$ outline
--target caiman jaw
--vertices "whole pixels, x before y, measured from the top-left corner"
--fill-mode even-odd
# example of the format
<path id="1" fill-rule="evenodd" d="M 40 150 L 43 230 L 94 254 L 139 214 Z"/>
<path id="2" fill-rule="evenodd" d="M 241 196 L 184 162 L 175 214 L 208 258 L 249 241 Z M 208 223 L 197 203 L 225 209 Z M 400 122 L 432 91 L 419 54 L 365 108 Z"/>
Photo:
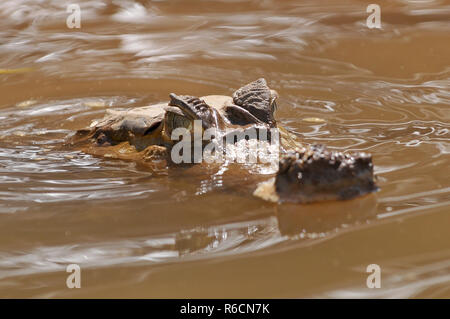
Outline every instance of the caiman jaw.
<path id="1" fill-rule="evenodd" d="M 327 200 L 343 200 L 374 192 L 378 189 L 374 181 L 372 158 L 369 154 L 361 153 L 350 155 L 328 150 L 323 146 L 319 145 L 313 145 L 301 151 L 293 152 L 289 152 L 287 156 L 280 160 L 279 169 L 275 181 L 275 190 L 281 201 L 304 203 Z"/>

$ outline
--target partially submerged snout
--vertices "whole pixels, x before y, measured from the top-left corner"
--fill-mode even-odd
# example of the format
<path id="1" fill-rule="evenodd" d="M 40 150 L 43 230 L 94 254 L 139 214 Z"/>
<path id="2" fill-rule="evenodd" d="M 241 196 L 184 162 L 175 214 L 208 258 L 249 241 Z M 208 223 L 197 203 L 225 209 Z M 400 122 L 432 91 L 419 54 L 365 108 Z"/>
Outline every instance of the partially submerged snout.
<path id="1" fill-rule="evenodd" d="M 351 155 L 329 150 L 321 145 L 314 145 L 300 150 L 288 152 L 279 162 L 279 170 L 271 185 L 262 185 L 255 191 L 255 195 L 274 201 L 282 202 L 305 203 L 328 200 L 342 200 L 351 199 L 358 196 L 374 192 L 379 188 L 375 185 L 371 154 L 357 153 Z"/>

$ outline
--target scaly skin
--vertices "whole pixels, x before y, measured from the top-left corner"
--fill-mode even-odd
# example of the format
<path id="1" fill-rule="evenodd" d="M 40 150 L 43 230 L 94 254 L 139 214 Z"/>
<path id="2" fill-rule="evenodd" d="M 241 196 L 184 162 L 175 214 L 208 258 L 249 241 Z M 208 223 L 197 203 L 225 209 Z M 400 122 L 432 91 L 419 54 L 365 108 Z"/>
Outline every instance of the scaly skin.
<path id="1" fill-rule="evenodd" d="M 345 154 L 327 149 L 321 145 L 311 145 L 299 151 L 290 152 L 279 161 L 279 170 L 275 179 L 275 189 L 281 201 L 304 203 L 327 200 L 345 200 L 376 191 L 377 187 L 374 182 L 373 166 L 371 155 L 365 153 Z"/>
<path id="2" fill-rule="evenodd" d="M 69 145 L 81 147 L 88 153 L 103 156 L 112 155 L 117 158 L 142 161 L 150 164 L 163 162 L 163 166 L 170 162 L 170 149 L 174 142 L 169 138 L 173 130 L 178 127 L 193 128 L 193 120 L 201 120 L 203 129 L 215 128 L 224 133 L 226 129 L 245 130 L 250 128 L 267 129 L 278 127 L 274 116 L 277 94 L 268 87 L 264 79 L 259 79 L 237 90 L 232 97 L 218 96 L 208 96 L 201 98 L 170 94 L 170 103 L 134 109 L 123 112 L 113 112 L 88 130 L 80 130 L 69 141 Z M 373 192 L 378 189 L 374 181 L 372 158 L 369 154 L 357 153 L 351 155 L 329 150 L 320 145 L 305 146 L 289 139 L 289 133 L 279 127 L 283 157 L 279 161 L 279 169 L 274 180 L 258 187 L 254 194 L 265 199 L 280 202 L 307 203 L 328 200 L 344 200 Z"/>

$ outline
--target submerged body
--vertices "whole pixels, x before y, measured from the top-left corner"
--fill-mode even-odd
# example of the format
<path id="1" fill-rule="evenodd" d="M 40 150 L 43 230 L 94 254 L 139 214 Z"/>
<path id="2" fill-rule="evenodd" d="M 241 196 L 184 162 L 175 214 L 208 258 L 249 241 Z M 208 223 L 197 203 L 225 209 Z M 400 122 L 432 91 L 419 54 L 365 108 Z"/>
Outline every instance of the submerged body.
<path id="1" fill-rule="evenodd" d="M 219 141 L 226 140 L 230 143 L 228 137 L 233 136 L 232 143 L 240 142 L 234 136 L 240 136 L 245 139 L 261 139 L 261 133 L 275 129 L 280 138 L 278 143 L 280 158 L 278 162 L 278 169 L 274 178 L 255 187 L 254 195 L 275 202 L 283 202 L 306 203 L 325 200 L 348 199 L 376 191 L 371 156 L 365 153 L 345 154 L 329 150 L 320 145 L 305 145 L 291 139 L 291 135 L 285 130 L 278 126 L 274 117 L 277 94 L 268 87 L 264 79 L 259 79 L 237 90 L 232 97 L 215 95 L 201 97 L 181 96 L 171 93 L 169 102 L 122 111 L 109 111 L 101 121 L 94 121 L 89 129 L 80 130 L 69 140 L 68 144 L 94 155 L 132 160 L 150 165 L 154 169 L 163 168 L 174 164 L 169 153 L 176 143 L 172 137 L 172 133 L 179 128 L 187 129 L 193 136 L 194 122 L 198 121 L 203 131 L 214 128 L 214 140 Z M 245 134 L 251 130 L 256 131 L 255 135 Z"/>

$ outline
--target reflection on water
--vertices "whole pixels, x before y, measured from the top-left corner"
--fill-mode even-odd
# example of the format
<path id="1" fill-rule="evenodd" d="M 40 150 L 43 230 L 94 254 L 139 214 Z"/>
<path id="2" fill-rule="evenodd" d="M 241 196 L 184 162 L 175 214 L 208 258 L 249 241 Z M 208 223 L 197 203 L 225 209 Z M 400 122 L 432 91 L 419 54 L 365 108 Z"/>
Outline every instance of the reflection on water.
<path id="1" fill-rule="evenodd" d="M 77 292 L 63 290 L 66 264 L 79 263 L 90 279 L 78 296 L 198 296 L 265 297 L 325 296 L 330 297 L 448 297 L 448 209 L 450 202 L 449 168 L 450 93 L 450 3 L 446 1 L 382 1 L 382 30 L 370 30 L 365 26 L 366 4 L 354 1 L 339 4 L 334 1 L 174 1 L 79 1 L 82 12 L 82 29 L 69 29 L 65 26 L 67 1 L 4 0 L 0 2 L 0 296 L 74 296 Z M 121 109 L 165 101 L 170 93 L 199 95 L 232 93 L 237 87 L 263 76 L 280 95 L 278 122 L 307 143 L 323 143 L 339 150 L 372 152 L 381 192 L 352 202 L 275 206 L 250 196 L 256 181 L 267 179 L 258 168 L 228 168 L 200 167 L 157 173 L 131 162 L 100 158 L 60 148 L 66 136 L 102 117 L 107 108 Z M 364 268 L 371 263 L 381 264 L 385 290 L 366 291 Z M 243 178 L 249 169 L 253 178 Z"/>
<path id="2" fill-rule="evenodd" d="M 279 229 L 282 234 L 293 236 L 299 236 L 300 238 L 309 237 L 325 236 L 328 234 L 337 231 L 341 228 L 346 228 L 350 226 L 354 226 L 360 223 L 364 224 L 376 218 L 377 201 L 374 195 L 364 196 L 364 197 L 357 201 L 351 201 L 323 203 L 298 206 L 299 205 L 283 205 L 277 208 L 277 216 Z"/>
<path id="3" fill-rule="evenodd" d="M 423 297 L 436 298 L 449 294 L 450 278 L 450 266 L 449 251 L 439 252 L 439 256 L 433 255 L 420 255 L 414 260 L 408 259 L 394 260 L 387 270 L 390 275 L 383 283 L 384 285 L 383 289 L 368 289 L 350 288 L 340 290 L 332 291 L 321 297 L 342 298 L 423 298 Z M 429 261 L 423 266 L 423 260 Z M 437 263 L 432 261 L 438 259 Z"/>

